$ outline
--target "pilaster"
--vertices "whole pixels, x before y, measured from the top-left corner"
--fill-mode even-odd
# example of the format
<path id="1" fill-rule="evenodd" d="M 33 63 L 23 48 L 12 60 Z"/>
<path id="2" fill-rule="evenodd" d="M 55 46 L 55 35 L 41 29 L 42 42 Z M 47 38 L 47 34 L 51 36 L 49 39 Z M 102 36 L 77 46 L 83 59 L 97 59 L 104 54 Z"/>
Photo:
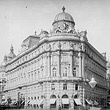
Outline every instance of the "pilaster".
<path id="1" fill-rule="evenodd" d="M 46 73 L 48 73 L 48 77 L 52 76 L 51 75 L 51 53 L 49 52 L 47 53 L 48 61 L 48 69 L 47 67 L 48 72 Z"/>
<path id="2" fill-rule="evenodd" d="M 69 76 L 73 76 L 73 51 L 71 51 L 69 55 L 70 55 L 70 72 Z"/>
<path id="3" fill-rule="evenodd" d="M 58 54 L 58 75 L 57 76 L 61 77 L 61 53 L 59 49 Z"/>
<path id="4" fill-rule="evenodd" d="M 79 52 L 79 73 L 78 77 L 82 77 L 82 54 L 80 50 Z"/>

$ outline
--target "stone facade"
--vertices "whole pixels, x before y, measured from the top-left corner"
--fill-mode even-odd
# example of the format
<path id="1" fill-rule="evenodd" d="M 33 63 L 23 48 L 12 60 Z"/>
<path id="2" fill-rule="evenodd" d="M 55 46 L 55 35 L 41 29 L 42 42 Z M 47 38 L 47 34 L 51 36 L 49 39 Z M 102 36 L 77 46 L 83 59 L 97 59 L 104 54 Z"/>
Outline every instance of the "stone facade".
<path id="1" fill-rule="evenodd" d="M 56 15 L 55 19 L 53 23 L 53 30 L 49 33 L 43 29 L 39 35 L 31 35 L 28 40 L 24 40 L 22 46 L 21 53 L 8 60 L 6 64 L 6 77 L 7 79 L 5 89 L 5 94 L 6 98 L 11 97 L 12 101 L 17 101 L 21 97 L 25 99 L 25 106 L 30 101 L 31 104 L 36 103 L 39 107 L 44 108 L 56 107 L 56 108 L 60 106 L 66 108 L 73 108 L 75 105 L 74 100 L 77 99 L 85 106 L 85 99 L 91 100 L 95 100 L 101 105 L 106 105 L 107 92 L 106 69 L 106 61 L 105 57 L 101 54 L 88 42 L 87 35 L 87 31 L 75 32 L 75 23 L 71 15 L 65 12 L 65 8 L 63 8 L 63 12 Z M 92 90 L 87 82 L 91 80 L 92 74 L 97 82 L 97 85 L 94 90 L 94 95 L 92 95 Z M 36 42 L 32 43 L 31 37 L 36 38 Z M 31 42 L 33 45 L 30 48 L 29 46 Z"/>
<path id="2" fill-rule="evenodd" d="M 5 70 L 5 64 L 6 58 L 5 57 L 7 56 L 5 56 L 3 61 L 0 66 L 0 103 L 1 105 L 2 101 L 5 101 L 5 96 L 3 90 L 4 92 L 4 87 L 6 83 Z"/>

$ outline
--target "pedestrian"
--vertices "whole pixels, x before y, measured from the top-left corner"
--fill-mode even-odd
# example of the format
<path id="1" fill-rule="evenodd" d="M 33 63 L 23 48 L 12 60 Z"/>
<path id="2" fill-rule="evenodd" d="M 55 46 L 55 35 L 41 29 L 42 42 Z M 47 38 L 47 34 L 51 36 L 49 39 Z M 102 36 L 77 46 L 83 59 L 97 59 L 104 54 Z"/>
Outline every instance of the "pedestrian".
<path id="1" fill-rule="evenodd" d="M 61 110 L 61 106 L 59 104 L 58 110 Z"/>

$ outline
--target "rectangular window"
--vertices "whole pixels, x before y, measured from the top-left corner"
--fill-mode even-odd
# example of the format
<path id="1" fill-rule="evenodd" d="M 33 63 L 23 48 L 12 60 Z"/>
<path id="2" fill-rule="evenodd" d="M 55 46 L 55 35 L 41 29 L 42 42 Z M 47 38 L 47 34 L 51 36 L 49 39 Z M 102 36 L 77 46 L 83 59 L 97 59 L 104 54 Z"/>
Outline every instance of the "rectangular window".
<path id="1" fill-rule="evenodd" d="M 30 97 L 28 97 L 28 100 L 30 100 Z"/>
<path id="2" fill-rule="evenodd" d="M 67 90 L 67 84 L 63 84 L 63 90 Z"/>
<path id="3" fill-rule="evenodd" d="M 78 90 L 78 84 L 75 84 L 75 90 Z"/>
<path id="4" fill-rule="evenodd" d="M 51 84 L 51 90 L 55 90 L 55 84 Z"/>
<path id="5" fill-rule="evenodd" d="M 33 97 L 31 97 L 31 100 L 33 100 Z"/>
<path id="6" fill-rule="evenodd" d="M 36 97 L 34 97 L 34 100 L 36 100 Z"/>

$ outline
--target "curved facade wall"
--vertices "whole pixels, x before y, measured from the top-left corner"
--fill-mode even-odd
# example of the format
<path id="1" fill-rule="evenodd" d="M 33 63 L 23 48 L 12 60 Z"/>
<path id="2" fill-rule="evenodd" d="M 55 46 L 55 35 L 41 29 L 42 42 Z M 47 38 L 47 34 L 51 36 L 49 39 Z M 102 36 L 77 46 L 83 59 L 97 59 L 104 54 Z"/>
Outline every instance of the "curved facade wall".
<path id="1" fill-rule="evenodd" d="M 16 101 L 21 97 L 25 99 L 25 106 L 30 101 L 31 103 L 35 103 L 40 107 L 46 108 L 50 108 L 52 106 L 51 105 L 57 108 L 59 105 L 64 107 L 65 108 L 73 108 L 75 105 L 74 101 L 77 97 L 78 98 L 83 106 L 85 106 L 85 101 L 86 99 L 91 100 L 96 100 L 99 104 L 100 105 L 106 105 L 106 101 L 102 101 L 102 100 L 106 100 L 107 88 L 107 83 L 105 78 L 106 74 L 106 60 L 88 41 L 86 37 L 87 32 L 73 32 L 74 28 L 71 32 L 71 30 L 67 31 L 67 28 L 63 28 L 63 29 L 59 31 L 56 27 L 54 31 L 55 32 L 48 34 L 47 32 L 43 32 L 39 35 L 40 39 L 35 45 L 30 48 L 25 50 L 21 53 L 11 60 L 7 61 L 6 66 L 6 75 L 7 81 L 5 89 L 5 94 L 7 98 L 10 97 L 14 101 Z M 94 90 L 94 94 L 92 97 L 92 90 L 87 82 L 90 81 L 92 77 L 93 74 L 95 76 L 94 77 L 98 84 L 97 85 Z M 57 28 L 57 24 L 53 24 L 56 26 Z"/>

